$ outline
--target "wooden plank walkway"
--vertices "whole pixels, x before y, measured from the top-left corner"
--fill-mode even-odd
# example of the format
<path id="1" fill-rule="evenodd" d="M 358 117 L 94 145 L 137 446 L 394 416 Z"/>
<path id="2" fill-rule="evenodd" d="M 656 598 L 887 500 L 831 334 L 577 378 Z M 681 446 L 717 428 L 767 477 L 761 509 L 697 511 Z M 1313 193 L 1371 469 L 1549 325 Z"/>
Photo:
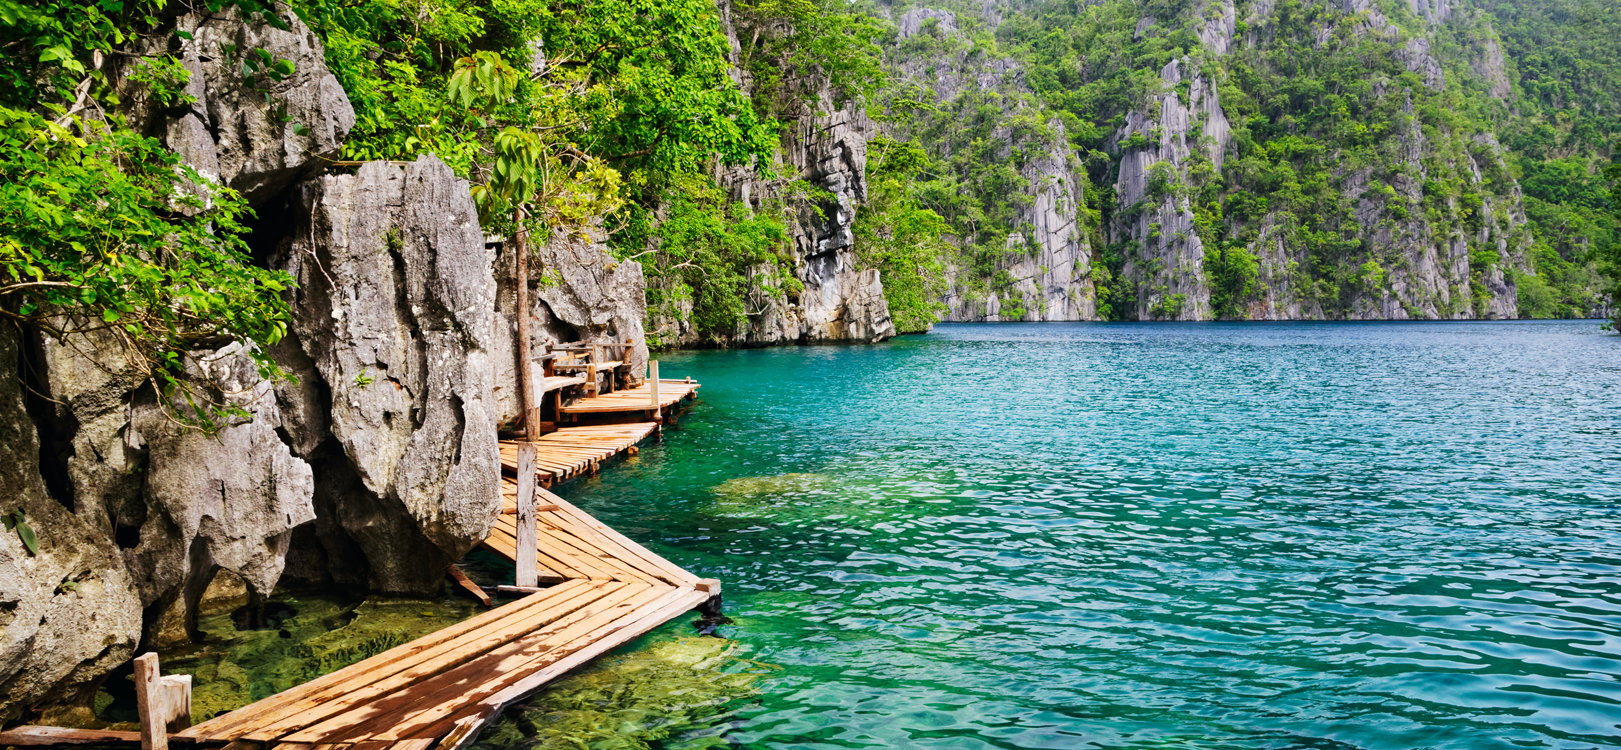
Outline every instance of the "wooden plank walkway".
<path id="1" fill-rule="evenodd" d="M 168 736 L 171 741 L 246 750 L 458 750 L 473 742 L 479 731 L 506 706 L 533 693 L 555 678 L 719 596 L 719 581 L 698 578 L 610 528 L 548 490 L 536 486 L 538 571 L 548 588 L 265 699 Z M 626 451 L 658 429 L 659 421 L 626 424 L 565 427 L 536 441 L 538 484 L 549 484 L 596 468 L 602 460 Z M 683 399 L 692 397 L 699 385 L 690 381 L 660 380 L 659 406 L 654 409 L 650 386 L 588 398 L 562 411 L 572 414 L 648 410 L 658 420 Z M 4 733 L 6 744 L 126 743 L 139 740 L 139 734 L 19 726 Z M 516 480 L 503 478 L 503 507 L 483 544 L 508 559 L 516 560 Z M 501 444 L 504 467 L 516 474 L 518 443 Z M 548 377 L 547 388 L 578 384 Z"/>
<path id="2" fill-rule="evenodd" d="M 640 422 L 627 424 L 563 427 L 534 441 L 537 447 L 537 479 L 545 487 L 587 472 L 594 473 L 602 461 L 626 451 L 658 430 L 658 422 Z M 516 473 L 519 441 L 503 441 L 500 447 L 503 466 L 507 472 Z"/>
<path id="3" fill-rule="evenodd" d="M 645 382 L 635 387 L 580 399 L 570 404 L 563 405 L 560 410 L 562 414 L 571 415 L 647 411 L 653 411 L 651 385 Z M 699 383 L 683 380 L 664 379 L 659 382 L 659 411 L 666 411 L 684 399 L 694 397 L 699 387 Z"/>
<path id="4" fill-rule="evenodd" d="M 283 750 L 316 750 L 322 746 L 352 746 L 351 750 L 423 750 L 464 746 L 503 707 L 530 694 L 557 677 L 703 604 L 718 592 L 718 582 L 702 580 L 611 529 L 553 493 L 539 488 L 538 544 L 544 577 L 559 584 L 264 700 L 179 732 L 174 738 L 202 743 L 248 742 Z M 514 558 L 515 514 L 502 513 L 485 545 L 509 558 Z"/>

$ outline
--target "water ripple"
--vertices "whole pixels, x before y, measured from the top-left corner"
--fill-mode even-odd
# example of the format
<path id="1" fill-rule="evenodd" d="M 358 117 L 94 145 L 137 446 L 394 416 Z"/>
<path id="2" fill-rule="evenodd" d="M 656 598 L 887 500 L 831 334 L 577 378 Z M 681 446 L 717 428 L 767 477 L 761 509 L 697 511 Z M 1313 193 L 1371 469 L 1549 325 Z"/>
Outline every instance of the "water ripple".
<path id="1" fill-rule="evenodd" d="M 704 398 L 680 429 L 627 465 L 565 493 L 692 570 L 725 579 L 734 636 L 783 670 L 757 702 L 729 715 L 722 736 L 737 746 L 783 748 L 1621 748 L 1621 497 L 1614 448 L 1621 433 L 1619 339 L 1582 322 L 1481 324 L 1055 325 L 944 326 L 933 335 L 872 347 L 669 354 L 663 368 L 702 380 Z"/>

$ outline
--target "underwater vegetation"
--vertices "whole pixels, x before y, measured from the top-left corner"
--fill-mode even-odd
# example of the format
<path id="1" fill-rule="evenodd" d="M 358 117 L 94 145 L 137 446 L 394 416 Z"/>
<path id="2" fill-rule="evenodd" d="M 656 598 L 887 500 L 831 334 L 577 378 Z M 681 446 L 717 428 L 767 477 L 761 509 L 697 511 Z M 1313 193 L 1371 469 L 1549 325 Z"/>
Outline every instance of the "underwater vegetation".
<path id="1" fill-rule="evenodd" d="M 728 745 L 723 735 L 738 704 L 758 694 L 757 680 L 777 668 L 741 657 L 737 642 L 724 639 L 665 634 L 631 651 L 599 661 L 554 684 L 525 703 L 510 708 L 482 734 L 474 747 L 480 750 L 646 750 L 656 741 L 659 747 L 691 750 Z"/>

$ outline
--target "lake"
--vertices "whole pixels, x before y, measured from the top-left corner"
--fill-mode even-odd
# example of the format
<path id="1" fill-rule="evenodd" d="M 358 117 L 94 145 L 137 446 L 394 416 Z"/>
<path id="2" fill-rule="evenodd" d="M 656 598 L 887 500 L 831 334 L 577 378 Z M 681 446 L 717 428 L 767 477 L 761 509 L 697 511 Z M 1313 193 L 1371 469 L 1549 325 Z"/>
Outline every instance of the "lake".
<path id="1" fill-rule="evenodd" d="M 750 699 L 661 741 L 665 747 L 856 748 L 1621 748 L 1621 338 L 1581 322 L 1186 324 L 958 324 L 876 346 L 680 352 L 660 356 L 665 377 L 693 376 L 704 384 L 699 402 L 658 445 L 558 491 L 601 519 L 698 574 L 723 579 L 730 626 L 720 630 L 770 670 Z"/>

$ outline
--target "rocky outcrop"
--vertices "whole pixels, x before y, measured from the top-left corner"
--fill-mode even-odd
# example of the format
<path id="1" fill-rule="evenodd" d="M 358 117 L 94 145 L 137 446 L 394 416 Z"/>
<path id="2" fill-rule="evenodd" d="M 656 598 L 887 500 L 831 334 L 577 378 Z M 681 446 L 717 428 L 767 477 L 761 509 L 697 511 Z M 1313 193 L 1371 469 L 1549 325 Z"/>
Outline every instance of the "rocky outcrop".
<path id="1" fill-rule="evenodd" d="M 529 263 L 530 341 L 532 356 L 540 357 L 548 344 L 572 342 L 633 343 L 623 354 L 631 372 L 631 386 L 640 383 L 649 357 L 643 323 L 647 316 L 644 278 L 641 263 L 615 260 L 595 234 L 590 240 L 559 235 L 532 251 Z M 492 354 L 495 410 L 503 429 L 516 429 L 521 410 L 516 374 L 516 257 L 510 244 L 502 243 L 496 263 L 499 307 Z"/>
<path id="2" fill-rule="evenodd" d="M 970 53 L 954 12 L 917 7 L 900 15 L 895 22 L 902 41 L 927 35 L 941 52 L 918 56 L 898 56 L 888 63 L 902 87 L 909 83 L 933 91 L 935 107 L 950 114 L 969 101 L 1002 107 L 1001 123 L 988 134 L 996 162 L 1014 164 L 1023 192 L 1011 218 L 1012 227 L 992 279 L 975 278 L 963 269 L 949 268 L 946 321 L 1057 321 L 1094 319 L 1097 315 L 1096 296 L 1089 281 L 1093 250 L 1084 221 L 1084 181 L 1072 161 L 1068 136 L 1061 120 L 1033 109 L 1023 67 L 1015 60 Z M 934 144 L 938 157 L 970 146 L 952 141 Z M 985 3 L 986 23 L 999 12 L 994 3 Z M 1037 119 L 1041 127 L 1013 123 L 1020 119 Z M 903 139 L 917 136 L 901 127 L 895 135 Z"/>
<path id="3" fill-rule="evenodd" d="M 438 588 L 445 567 L 483 538 L 498 506 L 499 462 L 495 431 L 497 408 L 492 392 L 496 300 L 492 250 L 486 246 L 467 184 L 436 158 L 426 156 L 411 164 L 367 163 L 354 175 L 322 177 L 303 184 L 297 194 L 299 215 L 308 216 L 280 257 L 300 287 L 293 297 L 293 333 L 327 389 L 327 430 L 348 463 L 327 462 L 334 472 L 352 470 L 355 481 L 330 501 L 344 531 L 359 545 L 370 565 L 369 585 L 385 592 L 427 592 Z"/>
<path id="4" fill-rule="evenodd" d="M 238 583 L 249 606 L 261 602 L 287 574 L 368 585 L 387 592 L 437 592 L 446 566 L 482 538 L 498 507 L 497 407 L 492 391 L 496 301 L 493 251 L 486 246 L 467 184 L 434 158 L 407 165 L 367 164 L 357 174 L 306 179 L 335 153 L 354 116 L 313 34 L 292 16 L 290 32 L 238 21 L 234 10 L 206 17 L 179 15 L 169 21 L 193 35 L 180 52 L 196 102 L 168 106 L 142 97 L 136 61 L 110 70 L 137 125 L 160 137 L 203 176 L 241 190 L 260 212 L 251 239 L 257 261 L 285 269 L 297 279 L 290 334 L 267 352 L 297 380 L 267 382 L 241 345 L 189 353 L 182 378 L 199 397 L 243 413 L 207 433 L 186 425 L 187 407 L 161 404 L 141 368 L 131 365 L 115 337 L 97 331 L 60 341 L 6 327 L 0 330 L 0 368 L 20 376 L 0 378 L 0 430 L 4 432 L 0 514 L 20 511 L 41 542 L 35 555 L 13 533 L 0 536 L 0 722 L 52 705 L 56 721 L 83 722 L 98 682 L 139 648 L 185 641 L 209 584 L 221 576 Z M 295 66 L 289 77 L 244 80 L 232 50 L 260 49 Z"/>
<path id="5" fill-rule="evenodd" d="M 290 28 L 280 31 L 263 22 L 243 22 L 240 10 L 233 6 L 216 13 L 187 13 L 174 18 L 173 29 L 191 34 L 178 55 L 189 76 L 183 93 L 193 101 L 155 101 L 141 79 L 144 63 L 134 56 L 118 72 L 119 85 L 129 99 L 132 124 L 158 137 L 207 180 L 234 188 L 257 206 L 336 157 L 343 138 L 355 123 L 355 114 L 340 84 L 324 63 L 324 48 L 317 36 L 292 12 L 281 13 Z M 291 75 L 265 67 L 244 79 L 244 59 L 258 50 L 266 52 L 274 60 L 292 64 Z M 147 53 L 159 52 L 169 35 L 155 34 L 140 46 Z"/>
<path id="6" fill-rule="evenodd" d="M 53 497 L 42 477 L 40 435 L 26 410 L 23 382 L 12 375 L 40 365 L 24 359 L 23 340 L 14 326 L 0 326 L 0 370 L 9 375 L 0 378 L 0 487 L 4 488 L 0 514 L 20 513 L 38 538 L 38 554 L 30 553 L 17 532 L 0 529 L 0 672 L 0 723 L 11 722 L 42 703 L 85 707 L 106 673 L 132 657 L 142 629 L 142 605 L 118 547 L 107 535 L 105 516 L 93 511 L 91 523 L 78 516 L 70 498 Z"/>
<path id="7" fill-rule="evenodd" d="M 732 200 L 755 212 L 782 205 L 788 208 L 789 272 L 798 284 L 779 284 L 776 266 L 753 268 L 746 297 L 747 319 L 734 333 L 704 339 L 693 325 L 690 302 L 677 302 L 673 313 L 652 318 L 650 337 L 679 345 L 761 346 L 840 341 L 878 342 L 896 335 L 876 270 L 864 268 L 854 249 L 855 210 L 867 199 L 867 142 L 877 129 L 858 101 L 839 103 L 827 79 L 817 70 L 797 71 L 785 62 L 787 73 L 777 89 L 778 119 L 785 124 L 774 168 L 777 177 L 766 179 L 752 165 L 717 169 L 715 178 Z M 721 2 L 722 25 L 729 35 L 734 80 L 752 95 L 754 83 L 742 63 L 738 21 L 729 2 Z"/>
<path id="8" fill-rule="evenodd" d="M 1121 151 L 1116 187 L 1117 204 L 1122 207 L 1109 231 L 1112 242 L 1129 241 L 1123 273 L 1136 288 L 1136 316 L 1141 319 L 1202 320 L 1212 316 L 1209 285 L 1205 277 L 1205 243 L 1196 230 L 1187 187 L 1194 178 L 1192 171 L 1201 161 L 1219 175 L 1228 145 L 1230 126 L 1215 89 L 1202 73 L 1193 73 L 1185 83 L 1183 69 L 1188 60 L 1174 60 L 1161 71 L 1162 91 L 1149 109 L 1158 116 L 1149 119 L 1135 110 L 1130 113 L 1113 146 Z"/>

